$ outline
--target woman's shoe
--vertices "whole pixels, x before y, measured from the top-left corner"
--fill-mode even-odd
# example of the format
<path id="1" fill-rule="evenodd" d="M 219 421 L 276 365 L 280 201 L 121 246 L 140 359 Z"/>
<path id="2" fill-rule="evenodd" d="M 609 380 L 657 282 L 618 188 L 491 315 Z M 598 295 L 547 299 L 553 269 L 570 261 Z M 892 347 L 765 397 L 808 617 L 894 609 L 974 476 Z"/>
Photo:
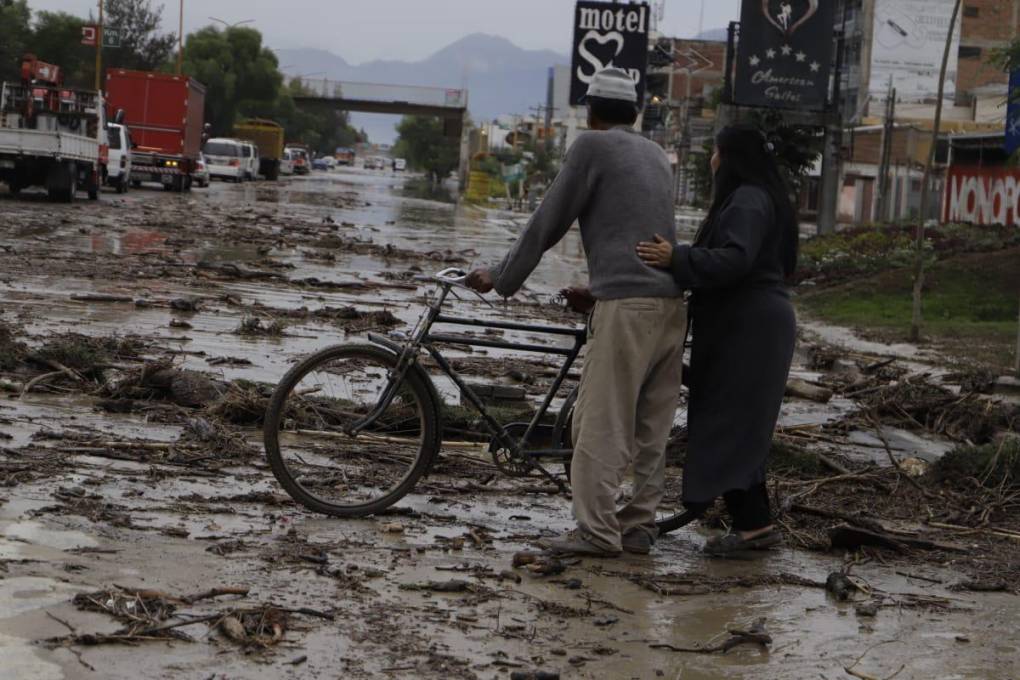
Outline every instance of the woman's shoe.
<path id="1" fill-rule="evenodd" d="M 755 550 L 767 550 L 782 543 L 782 537 L 778 530 L 772 529 L 767 532 L 748 538 L 744 538 L 738 533 L 731 533 L 708 540 L 703 548 L 703 552 L 710 555 L 724 555 Z"/>

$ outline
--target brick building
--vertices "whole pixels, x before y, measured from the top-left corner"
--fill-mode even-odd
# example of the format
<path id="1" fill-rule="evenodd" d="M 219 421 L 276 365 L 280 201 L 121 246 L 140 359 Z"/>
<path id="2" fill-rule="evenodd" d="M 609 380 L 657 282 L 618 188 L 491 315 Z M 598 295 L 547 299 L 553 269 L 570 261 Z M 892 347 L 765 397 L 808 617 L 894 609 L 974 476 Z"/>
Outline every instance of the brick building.
<path id="1" fill-rule="evenodd" d="M 714 94 L 723 87 L 727 43 L 719 41 L 667 38 L 659 38 L 652 46 L 648 63 L 646 104 L 642 119 L 642 132 L 662 145 L 673 160 L 675 167 L 677 199 L 684 204 L 692 200 L 696 189 L 691 182 L 690 167 L 704 151 L 705 141 L 711 139 L 714 122 Z"/>

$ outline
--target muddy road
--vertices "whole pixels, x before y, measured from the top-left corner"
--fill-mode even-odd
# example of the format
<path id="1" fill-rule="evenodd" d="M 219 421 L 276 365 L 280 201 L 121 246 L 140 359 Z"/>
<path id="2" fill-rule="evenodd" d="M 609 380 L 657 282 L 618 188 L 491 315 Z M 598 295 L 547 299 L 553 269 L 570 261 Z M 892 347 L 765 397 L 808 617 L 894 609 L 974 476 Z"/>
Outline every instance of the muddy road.
<path id="1" fill-rule="evenodd" d="M 404 175 L 348 170 L 272 183 L 222 184 L 182 196 L 146 189 L 67 206 L 0 195 L 0 677 L 21 679 L 246 678 L 747 678 L 1020 678 L 1016 577 L 1020 576 L 1020 499 L 1010 488 L 965 488 L 932 477 L 933 464 L 960 443 L 1007 442 L 1015 406 L 974 390 L 941 359 L 912 348 L 857 344 L 849 331 L 805 324 L 794 377 L 831 395 L 794 388 L 784 408 L 774 489 L 786 547 L 750 560 L 711 560 L 699 548 L 721 526 L 715 516 L 661 539 L 650 557 L 562 561 L 547 573 L 513 565 L 514 553 L 531 550 L 534 539 L 570 528 L 569 501 L 538 480 L 500 477 L 491 462 L 452 455 L 387 515 L 363 520 L 334 520 L 305 511 L 286 497 L 265 464 L 258 427 L 268 390 L 299 357 L 322 347 L 412 325 L 426 289 L 415 274 L 493 261 L 503 253 L 527 217 L 425 197 Z M 491 308 L 475 300 L 454 301 L 459 314 L 571 324 L 579 320 L 552 303 L 559 287 L 584 281 L 582 247 L 572 234 L 545 260 L 520 299 Z M 550 379 L 545 359 L 478 350 L 451 354 L 474 381 L 516 385 L 525 373 L 532 398 Z M 439 379 L 440 393 L 456 405 L 450 385 Z M 670 450 L 683 451 L 681 426 Z"/>

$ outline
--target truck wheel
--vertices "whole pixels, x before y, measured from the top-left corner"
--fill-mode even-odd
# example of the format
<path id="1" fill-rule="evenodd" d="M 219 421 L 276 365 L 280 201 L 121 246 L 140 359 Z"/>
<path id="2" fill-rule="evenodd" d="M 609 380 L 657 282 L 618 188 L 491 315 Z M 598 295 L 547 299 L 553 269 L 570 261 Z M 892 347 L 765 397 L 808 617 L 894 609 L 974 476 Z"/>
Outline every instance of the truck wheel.
<path id="1" fill-rule="evenodd" d="M 129 185 L 129 178 L 123 175 L 117 180 L 116 187 L 116 192 L 119 194 L 123 194 L 127 192 Z"/>
<path id="2" fill-rule="evenodd" d="M 267 179 L 271 181 L 277 181 L 279 177 L 279 165 L 276 161 L 269 166 L 267 174 Z"/>
<path id="3" fill-rule="evenodd" d="M 94 201 L 99 199 L 100 188 L 99 183 L 99 177 L 97 173 L 93 171 L 86 185 L 88 198 Z"/>
<path id="4" fill-rule="evenodd" d="M 51 200 L 68 203 L 73 203 L 77 190 L 77 169 L 75 163 L 65 163 L 53 164 L 49 169 L 46 185 L 48 194 Z"/>
<path id="5" fill-rule="evenodd" d="M 184 180 L 183 176 L 179 175 L 174 178 L 172 186 L 172 190 L 176 193 L 180 193 L 184 191 Z"/>
<path id="6" fill-rule="evenodd" d="M 192 187 L 192 179 L 190 175 L 186 175 L 183 180 L 183 192 L 190 192 Z"/>

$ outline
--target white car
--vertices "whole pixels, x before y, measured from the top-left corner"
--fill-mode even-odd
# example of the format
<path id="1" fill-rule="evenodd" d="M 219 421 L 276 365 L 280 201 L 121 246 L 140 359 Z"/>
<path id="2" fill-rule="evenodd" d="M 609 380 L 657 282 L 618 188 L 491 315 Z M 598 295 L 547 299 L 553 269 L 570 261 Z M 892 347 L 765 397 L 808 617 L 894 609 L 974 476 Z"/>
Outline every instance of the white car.
<path id="1" fill-rule="evenodd" d="M 279 172 L 282 175 L 294 175 L 294 157 L 293 152 L 289 149 L 284 149 L 283 156 L 280 161 Z"/>
<path id="2" fill-rule="evenodd" d="M 132 145 L 128 129 L 125 125 L 110 122 L 107 126 L 108 149 L 108 161 L 106 177 L 106 183 L 115 188 L 118 193 L 125 193 L 128 189 L 130 178 L 132 158 L 131 147 Z"/>
<path id="3" fill-rule="evenodd" d="M 406 159 L 402 158 L 397 158 L 393 160 L 393 171 L 405 171 L 407 167 Z"/>
<path id="4" fill-rule="evenodd" d="M 210 182 L 210 177 L 204 154 L 200 152 L 195 168 L 191 175 L 193 183 L 199 187 L 208 187 Z"/>
<path id="5" fill-rule="evenodd" d="M 260 162 L 259 150 L 257 146 L 249 142 L 241 141 L 243 152 L 243 163 L 245 171 L 244 180 L 249 181 L 254 181 L 258 178 Z"/>
<path id="6" fill-rule="evenodd" d="M 238 140 L 227 138 L 212 138 L 207 141 L 203 149 L 207 168 L 211 178 L 219 178 L 236 182 L 240 182 L 244 180 L 248 171 L 248 166 L 245 158 L 243 144 Z"/>

